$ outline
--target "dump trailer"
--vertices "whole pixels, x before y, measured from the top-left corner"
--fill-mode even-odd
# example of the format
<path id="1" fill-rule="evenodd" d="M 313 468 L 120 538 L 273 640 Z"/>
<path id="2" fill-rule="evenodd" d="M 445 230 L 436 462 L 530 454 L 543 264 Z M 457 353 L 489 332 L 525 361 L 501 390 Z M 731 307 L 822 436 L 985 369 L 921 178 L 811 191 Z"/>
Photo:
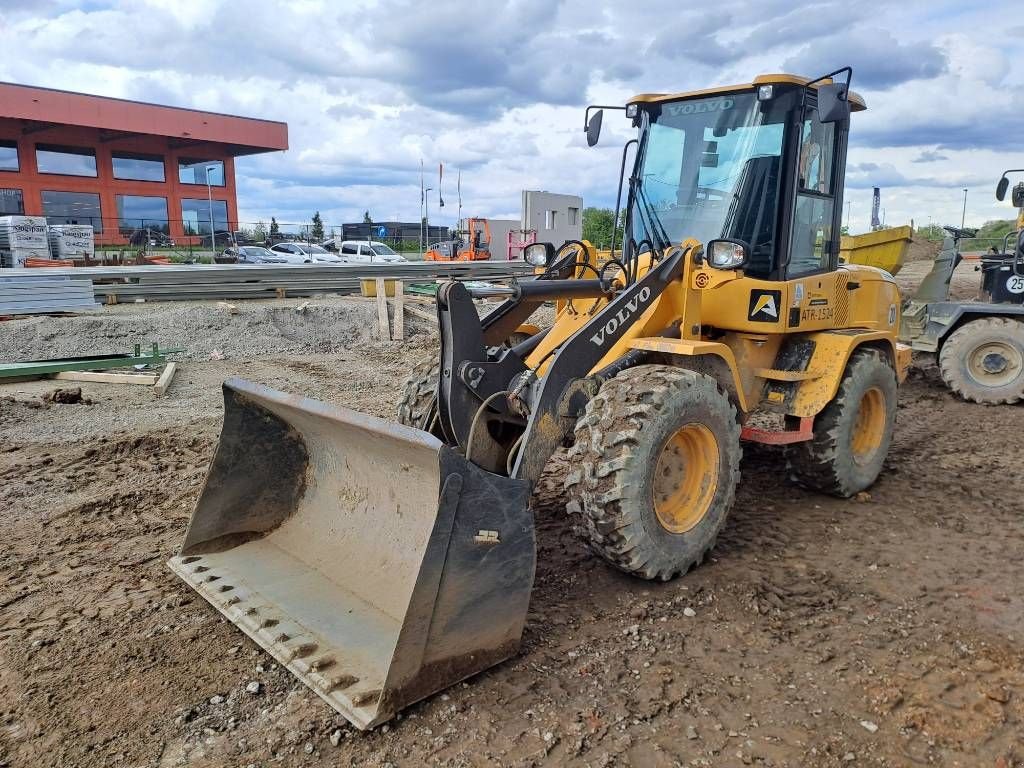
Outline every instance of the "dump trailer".
<path id="1" fill-rule="evenodd" d="M 779 446 L 779 469 L 804 486 L 846 498 L 875 482 L 890 446 L 899 384 L 909 364 L 909 348 L 897 343 L 899 295 L 891 275 L 877 268 L 839 264 L 840 217 L 850 116 L 865 105 L 849 88 L 852 70 L 847 68 L 816 79 L 770 74 L 744 84 L 689 93 L 637 95 L 623 107 L 638 135 L 623 148 L 626 238 L 605 261 L 588 242 L 530 244 L 523 253 L 539 274 L 504 287 L 445 282 L 436 294 L 441 351 L 413 369 L 393 423 L 239 380 L 224 383 L 225 425 L 174 571 L 358 728 L 372 728 L 414 702 L 516 654 L 525 621 L 537 561 L 530 493 L 555 450 L 570 447 L 563 480 L 567 516 L 592 550 L 611 565 L 638 578 L 667 581 L 700 564 L 714 545 L 734 501 L 744 440 Z M 605 110 L 593 107 L 584 116 L 588 144 L 597 143 Z M 544 328 L 528 322 L 548 302 L 557 310 Z M 481 316 L 477 299 L 492 300 Z"/>

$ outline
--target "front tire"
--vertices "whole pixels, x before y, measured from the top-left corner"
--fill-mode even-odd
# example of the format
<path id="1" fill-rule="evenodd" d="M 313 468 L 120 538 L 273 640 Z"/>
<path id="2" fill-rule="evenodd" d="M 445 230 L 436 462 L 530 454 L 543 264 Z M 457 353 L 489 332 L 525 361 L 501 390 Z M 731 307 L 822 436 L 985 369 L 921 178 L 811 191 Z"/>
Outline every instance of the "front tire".
<path id="1" fill-rule="evenodd" d="M 983 404 L 1010 404 L 1024 399 L 1024 323 L 1011 318 L 999 317 L 986 317 L 966 323 L 952 333 L 943 345 L 939 355 L 939 364 L 941 375 L 948 388 L 962 399 Z"/>
<path id="2" fill-rule="evenodd" d="M 809 441 L 796 444 L 786 453 L 791 478 L 799 484 L 814 490 L 844 498 L 852 496 L 873 484 L 881 471 L 891 443 L 897 406 L 897 384 L 895 372 L 877 349 L 864 349 L 854 353 L 847 366 L 837 396 L 815 417 L 813 438 Z"/>
<path id="3" fill-rule="evenodd" d="M 436 409 L 435 403 L 438 386 L 440 363 L 438 355 L 434 354 L 415 364 L 403 387 L 403 395 L 398 404 L 397 411 L 398 423 L 426 431 L 429 431 Z"/>
<path id="4" fill-rule="evenodd" d="M 603 384 L 578 421 L 570 457 L 572 468 L 565 478 L 569 514 L 575 518 L 575 529 L 595 552 L 623 571 L 647 579 L 668 580 L 700 563 L 714 544 L 734 500 L 741 454 L 740 431 L 734 406 L 711 377 L 671 366 L 643 365 L 628 369 Z"/>

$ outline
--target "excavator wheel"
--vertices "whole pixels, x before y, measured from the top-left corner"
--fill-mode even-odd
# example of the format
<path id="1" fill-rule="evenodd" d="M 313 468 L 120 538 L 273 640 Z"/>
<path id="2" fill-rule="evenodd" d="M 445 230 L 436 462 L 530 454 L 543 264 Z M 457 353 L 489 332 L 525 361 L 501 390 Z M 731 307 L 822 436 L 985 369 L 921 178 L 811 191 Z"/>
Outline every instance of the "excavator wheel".
<path id="1" fill-rule="evenodd" d="M 986 317 L 964 324 L 950 335 L 943 345 L 939 355 L 939 365 L 942 377 L 949 389 L 965 400 L 983 404 L 1010 404 L 1024 399 L 1024 323 L 1011 318 L 999 317 Z"/>
<path id="2" fill-rule="evenodd" d="M 628 369 L 604 383 L 577 423 L 565 487 L 569 498 L 568 511 L 575 519 L 576 530 L 597 553 L 624 572 L 649 579 L 666 581 L 699 564 L 714 544 L 734 500 L 741 456 L 740 433 L 736 410 L 712 377 L 668 365 L 643 365 Z"/>
<path id="3" fill-rule="evenodd" d="M 434 405 L 438 384 L 440 364 L 439 356 L 435 353 L 415 364 L 403 387 L 403 395 L 397 407 L 397 420 L 401 424 L 429 432 L 430 423 L 436 410 Z"/>
<path id="4" fill-rule="evenodd" d="M 877 349 L 864 349 L 853 354 L 847 366 L 837 395 L 815 418 L 813 440 L 795 444 L 786 453 L 791 478 L 804 487 L 844 498 L 850 497 L 870 486 L 880 473 L 892 439 L 897 403 L 897 384 L 895 372 Z"/>

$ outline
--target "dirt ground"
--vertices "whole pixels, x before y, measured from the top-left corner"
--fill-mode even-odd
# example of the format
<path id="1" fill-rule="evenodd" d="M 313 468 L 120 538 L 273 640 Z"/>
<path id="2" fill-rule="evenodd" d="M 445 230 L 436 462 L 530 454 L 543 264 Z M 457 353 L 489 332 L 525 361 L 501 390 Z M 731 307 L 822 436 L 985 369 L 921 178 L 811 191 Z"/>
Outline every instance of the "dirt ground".
<path id="1" fill-rule="evenodd" d="M 95 318 L 37 319 L 0 323 L 0 359 L 40 356 L 99 332 L 100 345 L 119 350 L 131 339 L 190 347 L 166 397 L 129 385 L 82 384 L 88 404 L 42 404 L 54 381 L 0 385 L 0 574 L 0 766 L 412 766 L 557 765 L 600 766 L 1024 766 L 1024 483 L 1018 465 L 1024 446 L 1024 408 L 970 406 L 949 396 L 929 361 L 919 360 L 901 395 L 896 437 L 884 474 L 866 497 L 847 501 L 815 495 L 787 484 L 773 450 L 747 447 L 737 502 L 711 561 L 682 579 L 659 585 L 629 578 L 590 555 L 575 538 L 554 493 L 538 494 L 538 573 L 521 653 L 517 657 L 408 709 L 400 718 L 372 733 L 357 732 L 173 575 L 164 564 L 180 543 L 221 424 L 219 382 L 233 374 L 389 418 L 409 362 L 433 346 L 427 332 L 403 346 L 376 338 L 373 305 L 343 298 L 308 302 L 239 302 L 237 315 L 210 305 L 122 306 Z M 957 276 L 963 291 L 976 279 L 970 272 Z"/>

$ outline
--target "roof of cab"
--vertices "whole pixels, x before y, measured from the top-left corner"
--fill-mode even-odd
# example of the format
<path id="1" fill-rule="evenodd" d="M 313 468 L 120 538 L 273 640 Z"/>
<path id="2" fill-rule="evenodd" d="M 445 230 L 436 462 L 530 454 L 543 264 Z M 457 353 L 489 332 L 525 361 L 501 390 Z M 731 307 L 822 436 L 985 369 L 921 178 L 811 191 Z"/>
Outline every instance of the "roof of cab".
<path id="1" fill-rule="evenodd" d="M 700 97 L 749 90 L 761 85 L 776 84 L 806 85 L 811 82 L 810 78 L 788 74 L 760 74 L 750 83 L 739 84 L 677 93 L 652 93 L 640 94 L 628 100 L 626 104 L 637 103 L 649 103 L 675 101 L 687 98 Z M 867 108 L 863 98 L 854 91 L 850 91 L 849 96 L 851 111 L 861 111 Z M 815 83 L 813 87 L 825 84 L 832 83 L 832 79 L 826 78 Z"/>

